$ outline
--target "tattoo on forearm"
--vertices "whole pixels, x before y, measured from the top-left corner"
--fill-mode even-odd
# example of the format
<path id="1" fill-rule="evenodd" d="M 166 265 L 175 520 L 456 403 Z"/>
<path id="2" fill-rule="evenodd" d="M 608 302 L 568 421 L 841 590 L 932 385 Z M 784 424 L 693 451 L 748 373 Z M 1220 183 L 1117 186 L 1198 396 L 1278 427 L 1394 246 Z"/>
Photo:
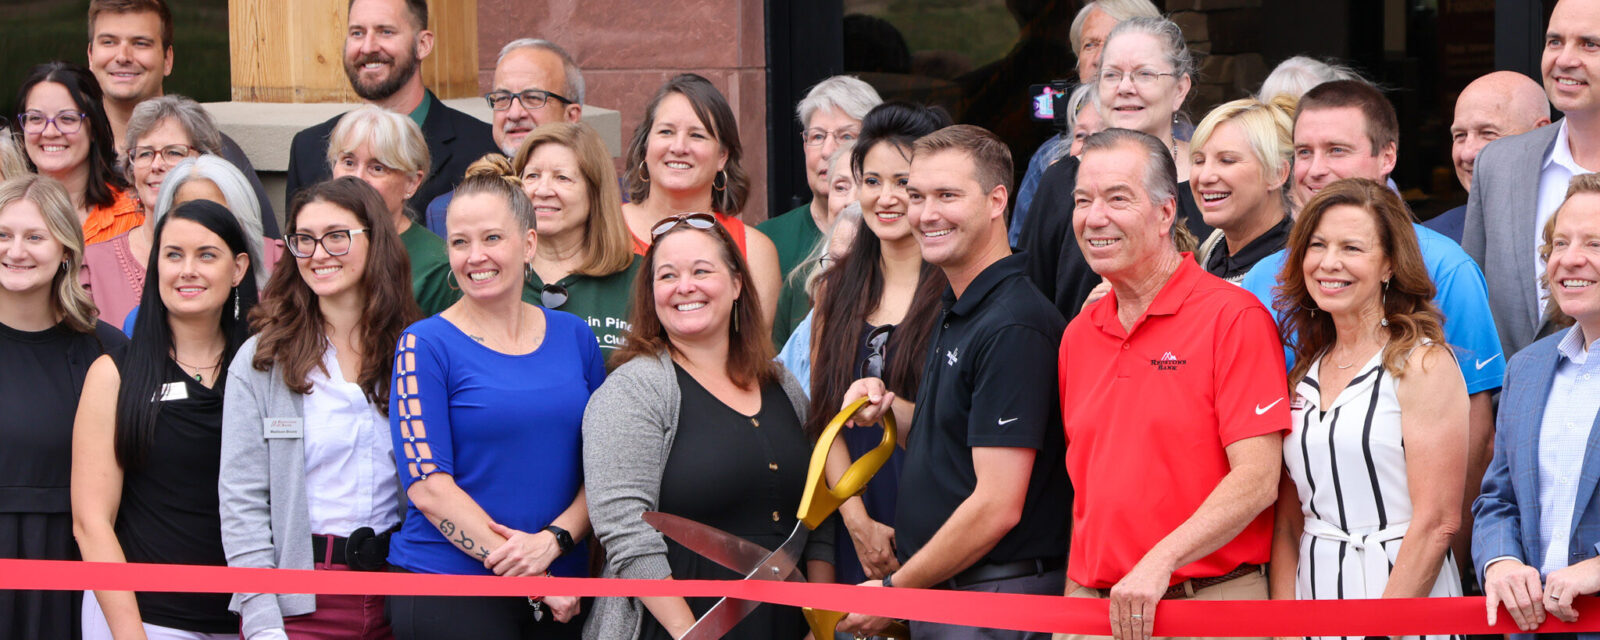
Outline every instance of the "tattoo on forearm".
<path id="1" fill-rule="evenodd" d="M 438 527 L 442 534 L 443 534 L 447 537 L 454 535 L 456 528 L 455 524 L 446 519 L 441 519 Z"/>
<path id="2" fill-rule="evenodd" d="M 465 549 L 471 551 L 477 544 L 470 538 L 466 536 L 464 531 L 460 531 L 460 537 L 454 541 Z"/>
<path id="3" fill-rule="evenodd" d="M 483 560 L 489 556 L 490 552 L 486 547 L 479 547 L 476 556 L 478 559 Z"/>

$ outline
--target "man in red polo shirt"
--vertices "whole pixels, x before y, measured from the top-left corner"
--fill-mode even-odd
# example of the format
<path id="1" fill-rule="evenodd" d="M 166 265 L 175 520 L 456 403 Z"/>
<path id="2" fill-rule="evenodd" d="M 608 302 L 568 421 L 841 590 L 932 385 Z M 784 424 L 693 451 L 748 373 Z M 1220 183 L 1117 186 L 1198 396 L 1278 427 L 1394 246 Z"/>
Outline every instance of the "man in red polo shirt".
<path id="1" fill-rule="evenodd" d="M 1067 328 L 1058 354 L 1067 469 L 1076 492 L 1066 588 L 1068 596 L 1109 598 L 1112 633 L 1119 640 L 1143 640 L 1151 636 L 1157 605 L 1161 599 L 1266 599 L 1269 594 L 1262 564 L 1269 560 L 1273 505 L 1281 472 L 1281 437 L 1291 427 L 1285 366 L 1276 327 L 1268 311 L 1249 293 L 1203 271 L 1190 255 L 1176 250 L 1171 233 L 1176 213 L 1177 172 L 1166 146 L 1147 134 L 1115 128 L 1086 139 L 1074 195 L 1073 231 L 1091 268 L 1110 283 L 1112 292 L 1086 308 Z"/>

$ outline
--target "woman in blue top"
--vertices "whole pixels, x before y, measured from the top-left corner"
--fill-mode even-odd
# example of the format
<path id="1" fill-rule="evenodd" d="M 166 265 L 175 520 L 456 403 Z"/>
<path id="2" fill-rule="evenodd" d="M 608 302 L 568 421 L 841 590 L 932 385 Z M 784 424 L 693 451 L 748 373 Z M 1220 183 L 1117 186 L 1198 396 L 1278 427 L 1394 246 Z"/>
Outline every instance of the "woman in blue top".
<path id="1" fill-rule="evenodd" d="M 587 553 L 573 542 L 587 537 L 590 528 L 582 480 L 580 422 L 590 394 L 605 378 L 604 362 L 593 331 L 578 317 L 522 302 L 523 277 L 535 250 L 534 207 L 518 185 L 503 177 L 474 172 L 458 186 L 447 214 L 448 248 L 452 277 L 465 295 L 439 315 L 414 324 L 400 336 L 389 413 L 399 475 L 410 503 L 402 528 L 391 540 L 390 564 L 417 573 L 585 576 Z M 420 596 L 389 599 L 389 619 L 397 638 L 472 637 L 477 639 L 579 637 L 577 598 L 477 598 Z"/>

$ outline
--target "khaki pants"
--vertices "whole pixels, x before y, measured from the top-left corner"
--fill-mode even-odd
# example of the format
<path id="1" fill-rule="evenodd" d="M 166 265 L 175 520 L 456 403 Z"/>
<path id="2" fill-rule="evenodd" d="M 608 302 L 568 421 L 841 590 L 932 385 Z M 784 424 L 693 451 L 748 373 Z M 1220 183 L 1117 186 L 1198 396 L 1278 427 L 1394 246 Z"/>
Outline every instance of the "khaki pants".
<path id="1" fill-rule="evenodd" d="M 1262 573 L 1256 572 L 1219 584 L 1196 590 L 1192 597 L 1178 598 L 1182 600 L 1219 601 L 1250 600 L 1265 600 L 1269 598 L 1267 577 Z M 1084 587 L 1071 594 L 1070 597 L 1081 598 L 1097 598 L 1104 599 L 1109 596 L 1109 592 Z M 1056 636 L 1065 640 L 1109 640 L 1109 636 L 1069 635 L 1064 634 Z M 1155 615 L 1160 616 L 1161 610 L 1158 604 Z M 1213 640 L 1196 638 L 1195 640 Z"/>

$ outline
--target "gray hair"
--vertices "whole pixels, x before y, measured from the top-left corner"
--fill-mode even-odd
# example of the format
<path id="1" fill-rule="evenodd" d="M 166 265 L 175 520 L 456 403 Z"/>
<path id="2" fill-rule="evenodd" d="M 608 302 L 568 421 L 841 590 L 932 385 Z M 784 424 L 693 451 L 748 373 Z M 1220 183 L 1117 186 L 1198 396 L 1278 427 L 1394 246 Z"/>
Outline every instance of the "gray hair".
<path id="1" fill-rule="evenodd" d="M 821 258 L 828 254 L 835 234 L 844 228 L 858 231 L 862 221 L 862 208 L 859 201 L 853 201 L 840 211 L 825 234 L 821 237 L 806 261 L 802 263 L 807 271 L 804 281 L 804 289 L 810 297 L 815 297 L 822 277 L 826 271 L 821 265 Z"/>
<path id="2" fill-rule="evenodd" d="M 1160 10 L 1148 0 L 1095 0 L 1085 4 L 1074 18 L 1070 26 L 1069 36 L 1072 49 L 1075 54 L 1081 53 L 1082 41 L 1082 30 L 1089 14 L 1096 8 L 1118 23 L 1135 17 L 1156 18 L 1161 16 Z"/>
<path id="3" fill-rule="evenodd" d="M 431 167 L 429 149 L 419 126 L 410 117 L 367 103 L 341 116 L 329 135 L 326 157 L 329 166 L 337 166 L 341 155 L 351 153 L 365 143 L 374 157 L 383 164 L 403 172 L 422 172 L 425 178 Z"/>
<path id="4" fill-rule="evenodd" d="M 1290 96 L 1298 100 L 1314 87 L 1327 82 L 1339 80 L 1365 80 L 1350 67 L 1301 55 L 1286 59 L 1274 68 L 1263 82 L 1255 98 L 1264 103 L 1270 103 L 1274 97 L 1282 95 Z"/>
<path id="5" fill-rule="evenodd" d="M 1128 129 L 1110 128 L 1085 138 L 1079 158 L 1085 158 L 1093 151 L 1105 151 L 1128 145 L 1138 147 L 1146 157 L 1142 181 L 1142 185 L 1151 201 L 1159 203 L 1176 198 L 1178 183 L 1177 170 L 1169 149 L 1161 140 L 1147 133 Z"/>
<path id="6" fill-rule="evenodd" d="M 184 160 L 169 170 L 161 185 L 155 209 L 152 214 L 157 222 L 172 209 L 179 189 L 193 179 L 204 179 L 214 183 L 227 201 L 226 206 L 234 215 L 243 229 L 252 263 L 265 266 L 263 260 L 263 229 L 261 208 L 252 185 L 240 170 L 227 160 L 211 153 Z M 269 274 L 269 267 L 254 270 L 258 288 L 264 287 Z"/>
<path id="7" fill-rule="evenodd" d="M 798 104 L 796 111 L 800 124 L 804 127 L 808 127 L 813 114 L 820 109 L 831 109 L 857 121 L 864 119 L 866 113 L 883 101 L 877 91 L 869 84 L 853 76 L 839 75 L 827 78 L 813 86 Z"/>
<path id="8" fill-rule="evenodd" d="M 124 148 L 131 149 L 143 138 L 167 120 L 175 121 L 187 134 L 193 147 L 202 154 L 221 154 L 223 146 L 221 133 L 213 118 L 197 101 L 181 95 L 165 95 L 146 100 L 138 104 L 131 113 L 126 129 Z M 125 154 L 120 160 L 124 172 L 131 179 L 133 166 Z"/>
<path id="9" fill-rule="evenodd" d="M 1135 17 L 1119 22 L 1108 34 L 1105 45 L 1107 49 L 1115 38 L 1126 33 L 1144 33 L 1156 39 L 1162 47 L 1162 54 L 1166 61 L 1173 69 L 1173 73 L 1178 77 L 1188 77 L 1194 83 L 1197 70 L 1195 59 L 1184 38 L 1181 28 L 1175 23 L 1165 18 L 1157 17 Z"/>
<path id="10" fill-rule="evenodd" d="M 566 91 L 570 93 L 567 97 L 573 99 L 579 104 L 584 104 L 586 93 L 585 83 L 580 69 L 574 59 L 565 49 L 550 41 L 536 38 L 521 38 L 507 43 L 501 50 L 496 61 L 497 67 L 507 55 L 519 49 L 530 48 L 543 50 L 555 54 L 562 62 Z"/>
<path id="11" fill-rule="evenodd" d="M 1070 155 L 1074 131 L 1080 115 L 1084 109 L 1100 109 L 1099 95 L 1095 84 L 1091 83 L 1077 85 L 1069 95 L 1066 106 L 1065 132 L 1059 135 L 1062 139 L 1055 152 L 1049 160 L 1049 164 L 1053 164 Z"/>

